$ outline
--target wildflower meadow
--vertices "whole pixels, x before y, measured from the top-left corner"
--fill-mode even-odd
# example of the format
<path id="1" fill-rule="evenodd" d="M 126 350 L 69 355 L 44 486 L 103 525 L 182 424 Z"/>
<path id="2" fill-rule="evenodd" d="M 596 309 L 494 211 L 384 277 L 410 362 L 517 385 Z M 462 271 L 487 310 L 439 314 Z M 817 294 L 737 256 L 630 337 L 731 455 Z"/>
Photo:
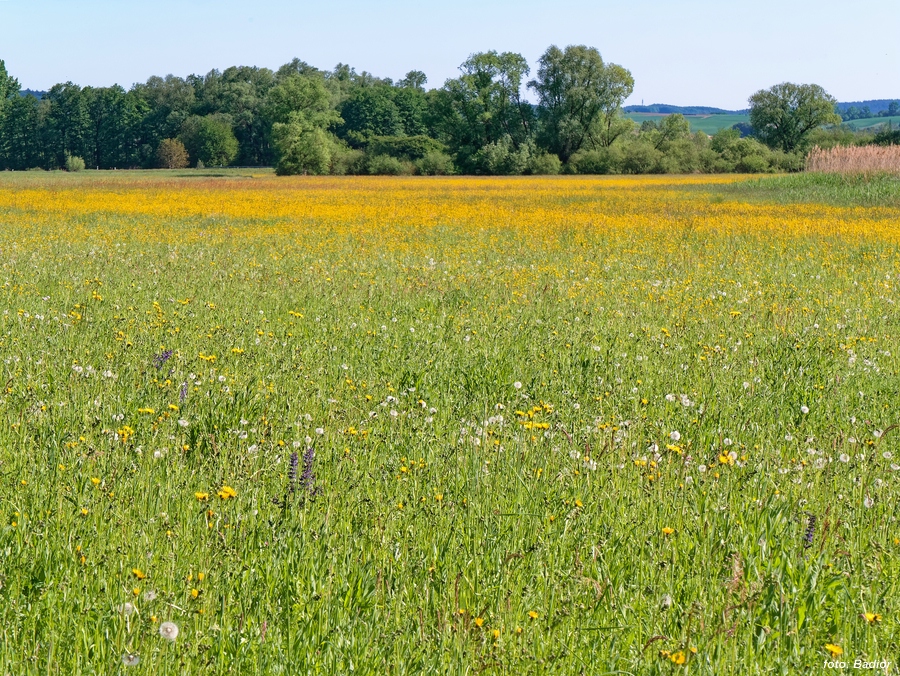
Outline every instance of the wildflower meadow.
<path id="1" fill-rule="evenodd" d="M 773 199 L 738 176 L 441 178 L 289 177 L 249 171 L 31 173 L 0 176 L 0 674 L 806 674 L 858 660 L 892 674 L 900 651 L 900 419 L 899 205 Z"/>

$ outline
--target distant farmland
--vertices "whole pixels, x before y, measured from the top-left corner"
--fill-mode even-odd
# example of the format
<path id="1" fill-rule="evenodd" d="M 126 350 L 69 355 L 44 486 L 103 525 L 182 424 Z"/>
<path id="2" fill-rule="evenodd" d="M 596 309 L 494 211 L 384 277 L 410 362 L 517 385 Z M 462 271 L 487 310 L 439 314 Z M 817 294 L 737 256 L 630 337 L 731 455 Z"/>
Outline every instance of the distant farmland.
<path id="1" fill-rule="evenodd" d="M 729 128 L 736 124 L 743 122 L 749 122 L 749 114 L 713 114 L 711 115 L 686 115 L 685 118 L 689 121 L 692 132 L 701 131 L 711 135 L 723 128 Z M 625 113 L 626 117 L 633 120 L 639 124 L 646 120 L 659 121 L 666 115 L 649 113 Z"/>
<path id="2" fill-rule="evenodd" d="M 856 130 L 865 129 L 872 129 L 889 123 L 895 127 L 900 127 L 900 116 L 893 116 L 889 117 L 875 117 L 859 119 L 845 122 L 845 124 Z"/>
<path id="3" fill-rule="evenodd" d="M 693 132 L 702 131 L 711 135 L 724 128 L 729 128 L 736 124 L 744 122 L 749 123 L 749 114 L 712 114 L 708 115 L 684 115 L 689 122 Z M 842 123 L 856 130 L 867 129 L 871 130 L 889 123 L 895 127 L 900 127 L 900 115 L 890 117 L 876 117 L 866 118 L 849 121 Z M 657 122 L 667 115 L 656 113 L 625 113 L 625 116 L 639 124 L 647 120 L 651 120 Z"/>

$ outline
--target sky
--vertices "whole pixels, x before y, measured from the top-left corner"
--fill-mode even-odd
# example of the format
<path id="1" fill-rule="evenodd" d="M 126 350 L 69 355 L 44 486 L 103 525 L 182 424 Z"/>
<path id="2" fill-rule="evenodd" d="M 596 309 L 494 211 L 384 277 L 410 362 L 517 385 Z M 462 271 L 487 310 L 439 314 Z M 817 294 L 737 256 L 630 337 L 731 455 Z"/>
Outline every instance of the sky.
<path id="1" fill-rule="evenodd" d="M 457 68 L 471 53 L 490 50 L 519 52 L 535 70 L 538 58 L 549 45 L 584 44 L 598 48 L 604 59 L 630 69 L 636 85 L 628 104 L 706 105 L 741 110 L 752 93 L 784 81 L 819 84 L 841 101 L 900 97 L 900 0 L 754 0 L 750 2 L 725 2 L 721 0 L 458 0 L 454 2 L 327 0 L 315 2 L 275 0 L 0 0 L 0 58 L 24 88 L 44 89 L 69 80 L 84 86 L 132 85 L 154 75 L 203 73 L 237 64 L 274 68 L 296 57 L 325 70 L 341 62 L 382 77 L 401 78 L 409 69 L 424 70 L 432 88 L 459 74 Z"/>

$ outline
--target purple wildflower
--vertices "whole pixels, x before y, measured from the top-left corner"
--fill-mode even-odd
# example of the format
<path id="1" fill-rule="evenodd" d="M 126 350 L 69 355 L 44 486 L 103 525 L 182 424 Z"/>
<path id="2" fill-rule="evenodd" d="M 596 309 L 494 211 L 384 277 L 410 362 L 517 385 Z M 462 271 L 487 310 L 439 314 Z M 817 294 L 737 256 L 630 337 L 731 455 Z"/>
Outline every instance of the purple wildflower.
<path id="1" fill-rule="evenodd" d="M 154 366 L 159 370 L 167 360 L 173 356 L 173 350 L 169 349 L 153 357 Z"/>
<path id="2" fill-rule="evenodd" d="M 306 489 L 308 493 L 312 496 L 316 495 L 320 489 L 315 485 L 316 481 L 313 469 L 314 454 L 314 450 L 311 446 L 304 454 L 303 459 L 303 472 L 300 479 L 301 483 Z"/>
<path id="3" fill-rule="evenodd" d="M 181 386 L 179 396 L 180 404 L 183 404 L 187 398 L 188 388 L 187 382 L 183 382 Z"/>
<path id="4" fill-rule="evenodd" d="M 804 536 L 804 548 L 807 549 L 812 546 L 814 537 L 817 519 L 815 515 L 811 514 L 808 514 L 808 520 L 806 530 Z"/>
<path id="5" fill-rule="evenodd" d="M 290 459 L 290 463 L 288 475 L 289 479 L 289 492 L 294 494 L 297 476 L 298 464 L 299 460 L 297 452 L 292 452 Z"/>

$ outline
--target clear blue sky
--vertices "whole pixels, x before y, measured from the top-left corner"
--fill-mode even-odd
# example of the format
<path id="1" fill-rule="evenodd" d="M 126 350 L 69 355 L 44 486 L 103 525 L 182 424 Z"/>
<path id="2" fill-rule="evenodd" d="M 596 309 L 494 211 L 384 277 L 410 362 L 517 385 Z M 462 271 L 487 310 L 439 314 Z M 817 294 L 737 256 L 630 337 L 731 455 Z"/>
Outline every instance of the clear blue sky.
<path id="1" fill-rule="evenodd" d="M 452 2 L 329 0 L 314 2 L 279 0 L 0 0 L 0 57 L 25 88 L 44 89 L 63 80 L 96 87 L 117 83 L 127 87 L 152 75 L 203 73 L 233 65 L 254 65 L 275 68 L 295 57 L 329 70 L 339 61 L 384 77 L 400 78 L 410 69 L 424 70 L 432 87 L 441 85 L 471 52 L 490 50 L 521 52 L 532 65 L 548 45 L 586 44 L 597 47 L 605 59 L 630 68 L 637 83 L 629 103 L 663 103 L 743 108 L 750 93 L 783 81 L 821 84 L 840 101 L 900 97 L 900 0 L 751 0 L 743 3 L 718 0 L 552 0 L 459 0 Z"/>

